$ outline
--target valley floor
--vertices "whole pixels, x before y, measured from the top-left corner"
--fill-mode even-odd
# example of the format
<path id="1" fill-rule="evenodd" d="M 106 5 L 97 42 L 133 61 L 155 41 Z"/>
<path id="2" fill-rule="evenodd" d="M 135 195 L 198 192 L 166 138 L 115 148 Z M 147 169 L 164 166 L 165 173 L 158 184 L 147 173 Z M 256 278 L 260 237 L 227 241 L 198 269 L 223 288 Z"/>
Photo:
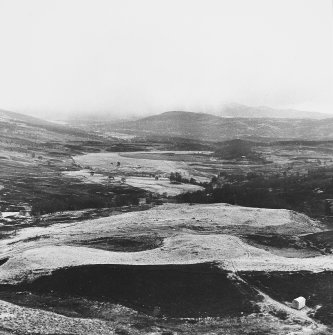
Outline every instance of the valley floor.
<path id="1" fill-rule="evenodd" d="M 287 177 L 293 177 L 296 197 L 301 199 L 299 179 L 308 183 L 306 202 L 311 202 L 318 218 L 324 211 L 318 204 L 331 195 L 332 143 L 280 143 L 255 145 L 256 154 L 249 158 L 243 155 L 228 159 L 214 155 L 220 144 L 189 142 L 183 139 L 155 142 L 126 136 L 119 142 L 105 134 L 83 133 L 76 129 L 64 129 L 47 124 L 45 129 L 22 124 L 14 129 L 10 121 L 2 126 L 3 133 L 0 139 L 0 192 L 3 215 L 0 228 L 0 334 L 127 334 L 174 335 L 178 334 L 219 335 L 237 334 L 252 335 L 333 334 L 333 293 L 331 285 L 333 278 L 333 236 L 331 227 L 293 210 L 234 206 L 224 203 L 204 204 L 176 203 L 174 196 L 188 192 L 200 191 L 208 195 L 224 185 L 242 185 L 258 176 L 258 189 L 266 188 L 268 193 L 288 194 Z M 12 217 L 11 207 L 24 204 L 31 206 L 31 215 Z M 305 296 L 307 307 L 299 312 L 291 308 L 291 301 L 298 296 Z M 170 183 L 170 173 L 178 172 L 188 182 Z M 202 150 L 177 151 L 180 146 L 206 148 Z M 288 200 L 292 209 L 299 208 L 291 196 Z M 313 169 L 319 172 L 310 184 Z M 264 183 L 273 175 L 273 186 Z M 303 201 L 304 209 L 310 207 Z"/>

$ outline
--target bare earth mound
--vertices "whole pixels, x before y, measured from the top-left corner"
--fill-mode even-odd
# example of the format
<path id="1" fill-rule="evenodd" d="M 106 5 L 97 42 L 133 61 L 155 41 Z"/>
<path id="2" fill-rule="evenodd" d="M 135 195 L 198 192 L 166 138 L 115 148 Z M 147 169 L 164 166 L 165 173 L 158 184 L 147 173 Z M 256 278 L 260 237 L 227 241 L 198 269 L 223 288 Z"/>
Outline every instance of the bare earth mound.
<path id="1" fill-rule="evenodd" d="M 330 312 L 330 300 L 319 295 L 316 299 L 309 298 L 310 309 L 298 312 L 290 309 L 288 303 L 296 292 L 289 286 L 279 294 L 274 293 L 290 279 L 296 284 L 299 277 L 306 292 L 316 295 L 316 289 L 308 286 L 313 277 L 320 280 L 327 286 L 331 275 L 325 276 L 320 274 L 333 272 L 333 256 L 329 254 L 309 254 L 314 244 L 287 244 L 288 249 L 294 249 L 292 257 L 276 250 L 285 248 L 284 244 L 277 244 L 270 248 L 270 241 L 298 241 L 305 236 L 316 236 L 322 232 L 318 223 L 303 215 L 291 211 L 240 207 L 223 204 L 201 205 L 166 204 L 146 211 L 126 213 L 110 217 L 67 224 L 56 224 L 52 226 L 28 228 L 20 231 L 10 239 L 0 241 L 1 259 L 7 259 L 0 267 L 1 297 L 23 307 L 15 307 L 16 315 L 27 313 L 37 298 L 46 314 L 53 312 L 64 314 L 58 304 L 69 296 L 77 300 L 79 315 L 83 316 L 88 304 L 108 304 L 119 304 L 150 317 L 198 318 L 213 317 L 221 318 L 219 327 L 229 318 L 239 317 L 243 315 L 242 326 L 252 324 L 250 320 L 253 313 L 263 322 L 259 327 L 264 328 L 269 316 L 272 329 L 282 320 L 287 326 L 275 334 L 286 334 L 292 330 L 314 334 L 326 329 L 308 315 L 319 319 L 328 324 L 327 319 Z M 111 333 L 116 324 L 109 321 L 106 310 L 98 314 L 99 321 L 91 321 L 86 327 L 96 327 L 106 334 Z M 130 334 L 145 334 L 154 331 L 145 329 L 126 332 Z M 8 316 L 8 329 L 15 330 L 13 319 Z M 86 321 L 77 318 L 71 324 L 79 323 L 84 326 Z M 20 297 L 16 292 L 31 292 Z M 250 334 L 251 326 L 241 334 Z M 68 323 L 66 317 L 62 320 L 59 325 Z M 248 243 L 250 237 L 260 236 Z M 86 330 L 90 334 L 99 334 L 91 330 Z M 317 304 L 323 304 L 322 313 Z M 236 329 L 234 324 L 227 329 Z M 137 321 L 125 319 L 130 323 Z M 7 310 L 9 305 L 2 305 Z M 58 333 L 65 333 L 63 328 Z M 202 331 L 197 334 L 209 333 Z"/>

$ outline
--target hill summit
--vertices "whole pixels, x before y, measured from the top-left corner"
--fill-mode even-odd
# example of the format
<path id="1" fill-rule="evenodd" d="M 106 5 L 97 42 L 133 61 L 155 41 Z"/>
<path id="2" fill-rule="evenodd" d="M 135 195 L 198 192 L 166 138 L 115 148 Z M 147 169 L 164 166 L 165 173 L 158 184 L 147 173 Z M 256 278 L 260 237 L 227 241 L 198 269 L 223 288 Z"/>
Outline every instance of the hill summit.
<path id="1" fill-rule="evenodd" d="M 137 135 L 156 135 L 213 141 L 221 141 L 233 139 L 294 139 L 321 140 L 333 139 L 333 118 L 320 120 L 308 119 L 288 119 L 266 118 L 225 118 L 209 114 L 180 111 L 171 111 L 156 115 L 147 117 L 134 121 L 127 121 L 111 124 L 110 129 Z"/>

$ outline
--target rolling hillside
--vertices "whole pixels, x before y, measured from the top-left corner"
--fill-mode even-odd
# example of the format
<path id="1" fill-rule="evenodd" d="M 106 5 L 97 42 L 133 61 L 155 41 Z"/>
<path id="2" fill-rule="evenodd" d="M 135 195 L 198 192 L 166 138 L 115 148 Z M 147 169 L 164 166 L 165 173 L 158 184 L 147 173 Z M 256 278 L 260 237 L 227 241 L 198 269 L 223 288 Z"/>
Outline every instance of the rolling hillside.
<path id="1" fill-rule="evenodd" d="M 52 123 L 38 118 L 23 114 L 5 110 L 0 110 L 0 122 L 7 122 L 11 123 L 16 122 L 22 122 L 26 124 L 36 125 L 41 126 L 50 126 L 54 125 Z"/>
<path id="2" fill-rule="evenodd" d="M 286 119 L 264 118 L 224 118 L 208 114 L 178 111 L 174 111 L 148 117 L 134 121 L 124 122 L 120 122 L 110 125 L 111 130 L 124 132 L 137 135 L 153 135 L 170 136 L 213 141 L 220 141 L 238 138 L 269 139 L 333 139 L 333 118 L 320 120 L 308 119 Z"/>
<path id="3" fill-rule="evenodd" d="M 10 148 L 10 150 L 34 149 L 41 148 L 45 146 L 54 147 L 65 144 L 97 139 L 96 135 L 75 128 L 57 124 L 33 117 L 18 113 L 8 111 L 0 110 L 0 149 Z"/>

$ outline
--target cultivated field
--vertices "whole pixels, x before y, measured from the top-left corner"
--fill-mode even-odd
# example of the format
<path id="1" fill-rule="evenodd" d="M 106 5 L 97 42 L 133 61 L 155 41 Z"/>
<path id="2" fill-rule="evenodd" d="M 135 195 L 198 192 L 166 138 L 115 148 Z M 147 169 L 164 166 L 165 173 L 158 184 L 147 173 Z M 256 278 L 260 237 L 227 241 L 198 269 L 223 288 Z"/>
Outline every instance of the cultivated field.
<path id="1" fill-rule="evenodd" d="M 10 118 L 1 118 L 0 155 L 0 197 L 3 214 L 0 223 L 0 334 L 135 334 L 165 335 L 196 334 L 201 335 L 332 334 L 333 235 L 328 219 L 324 214 L 323 200 L 333 195 L 332 142 L 292 142 L 251 143 L 239 141 L 228 143 L 203 142 L 169 138 L 151 139 L 94 131 L 87 133 L 43 122 L 33 126 L 34 120 L 15 122 Z M 31 207 L 31 213 L 10 218 L 12 206 L 23 204 Z M 307 307 L 300 311 L 291 308 L 291 301 L 298 296 L 305 296 Z M 169 177 L 177 172 L 184 180 L 171 183 Z M 295 209 L 320 215 L 310 217 L 284 208 Z M 244 207 L 218 203 L 222 199 L 251 207 Z"/>
<path id="2" fill-rule="evenodd" d="M 199 181 L 208 181 L 212 175 L 199 172 L 194 169 L 190 166 L 191 162 L 189 160 L 199 156 L 202 161 L 209 158 L 208 153 L 186 152 L 161 152 L 109 153 L 92 153 L 74 157 L 75 162 L 83 167 L 95 170 L 96 172 L 93 176 L 89 176 L 89 170 L 84 170 L 72 172 L 66 172 L 66 175 L 77 176 L 88 182 L 92 182 L 115 183 L 120 182 L 122 177 L 126 178 L 125 183 L 134 187 L 140 188 L 154 193 L 163 194 L 170 196 L 174 196 L 184 192 L 196 191 L 202 189 L 200 186 L 188 184 L 171 184 L 168 178 L 171 172 L 179 172 L 184 177 L 189 179 L 192 177 Z M 111 180 L 106 176 L 113 176 Z M 158 176 L 158 180 L 155 180 L 155 176 Z M 188 160 L 184 160 L 185 155 Z M 168 158 L 172 155 L 172 159 Z"/>

